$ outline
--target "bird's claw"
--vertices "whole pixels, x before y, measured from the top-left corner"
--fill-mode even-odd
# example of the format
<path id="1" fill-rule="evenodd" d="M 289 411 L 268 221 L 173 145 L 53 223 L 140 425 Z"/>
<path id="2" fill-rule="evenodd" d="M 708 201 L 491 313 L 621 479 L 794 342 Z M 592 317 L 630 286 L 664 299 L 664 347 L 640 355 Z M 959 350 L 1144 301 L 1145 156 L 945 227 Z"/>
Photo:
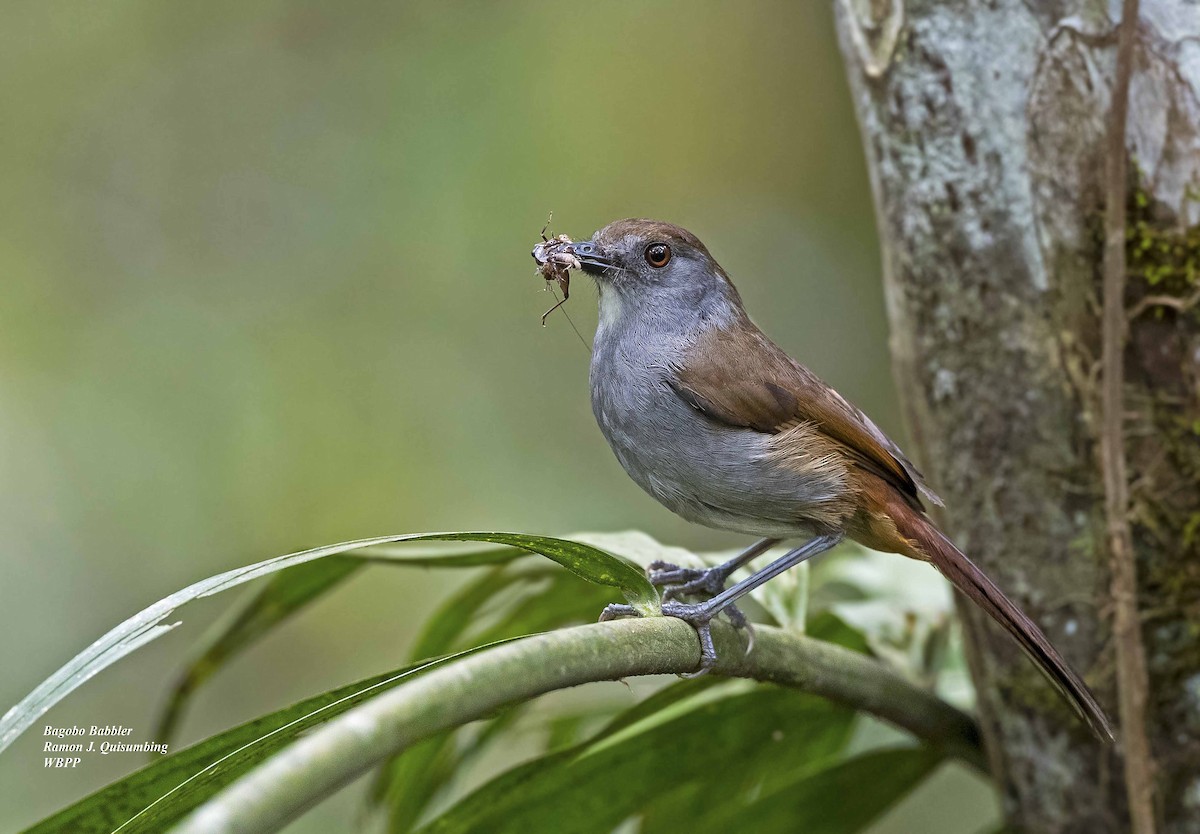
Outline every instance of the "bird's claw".
<path id="1" fill-rule="evenodd" d="M 641 611 L 630 605 L 613 603 L 606 605 L 597 621 L 603 622 L 626 617 L 642 617 Z"/>
<path id="2" fill-rule="evenodd" d="M 684 567 L 660 560 L 649 563 L 647 574 L 651 584 L 662 588 L 662 598 L 664 602 L 679 601 L 683 597 L 690 596 L 708 599 L 722 592 L 731 571 L 725 565 L 701 569 Z M 745 616 L 736 605 L 729 605 L 724 609 L 732 625 L 739 630 L 747 630 L 751 648 L 754 640 L 753 628 Z"/>
<path id="3" fill-rule="evenodd" d="M 661 561 L 650 563 L 647 574 L 651 584 L 664 589 L 664 600 L 677 599 L 683 596 L 715 596 L 723 590 L 728 577 L 728 571 L 722 567 L 716 567 L 703 569 L 687 568 Z"/>
<path id="4" fill-rule="evenodd" d="M 661 614 L 683 620 L 694 628 L 700 643 L 701 655 L 699 668 L 695 672 L 683 674 L 684 678 L 695 678 L 708 674 L 714 667 L 718 659 L 711 632 L 711 622 L 714 615 L 705 603 L 686 603 L 670 600 L 662 602 Z M 730 604 L 724 610 L 732 625 L 739 630 L 745 630 L 748 636 L 746 654 L 752 650 L 755 638 L 753 627 L 737 607 Z M 629 617 L 641 617 L 642 613 L 632 605 L 613 603 L 604 608 L 599 618 L 600 622 Z"/>
<path id="5" fill-rule="evenodd" d="M 678 618 L 688 623 L 695 629 L 700 643 L 701 655 L 699 668 L 694 672 L 682 674 L 686 678 L 697 678 L 708 674 L 714 667 L 717 661 L 717 656 L 711 632 L 712 613 L 706 605 L 675 602 L 665 602 L 662 607 L 662 615 Z"/>

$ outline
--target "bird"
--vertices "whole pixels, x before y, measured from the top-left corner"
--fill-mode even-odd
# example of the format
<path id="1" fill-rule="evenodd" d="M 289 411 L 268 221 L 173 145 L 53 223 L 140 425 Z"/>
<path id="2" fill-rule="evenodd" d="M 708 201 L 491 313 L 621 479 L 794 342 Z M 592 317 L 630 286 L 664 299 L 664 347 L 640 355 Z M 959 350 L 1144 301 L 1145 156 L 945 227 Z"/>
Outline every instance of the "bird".
<path id="1" fill-rule="evenodd" d="M 650 566 L 650 580 L 664 588 L 662 614 L 686 620 L 696 629 L 701 647 L 699 675 L 713 668 L 717 658 L 709 626 L 722 611 L 738 625 L 745 624 L 735 602 L 754 588 L 849 538 L 871 549 L 929 562 L 958 590 L 1006 630 L 1102 741 L 1114 738 L 1109 720 L 1091 691 L 1034 622 L 941 531 L 926 512 L 925 502 L 943 505 L 902 450 L 861 411 L 768 338 L 749 318 L 734 282 L 695 235 L 677 225 L 650 219 L 623 219 L 608 224 L 589 239 L 572 242 L 568 248 L 598 287 L 598 319 L 589 371 L 591 404 L 598 426 L 627 475 L 662 505 L 690 522 L 756 537 L 755 543 L 725 564 L 701 570 L 659 563 Z M 729 575 L 788 538 L 804 542 L 727 589 Z M 639 615 L 631 606 L 612 604 L 601 619 Z"/>

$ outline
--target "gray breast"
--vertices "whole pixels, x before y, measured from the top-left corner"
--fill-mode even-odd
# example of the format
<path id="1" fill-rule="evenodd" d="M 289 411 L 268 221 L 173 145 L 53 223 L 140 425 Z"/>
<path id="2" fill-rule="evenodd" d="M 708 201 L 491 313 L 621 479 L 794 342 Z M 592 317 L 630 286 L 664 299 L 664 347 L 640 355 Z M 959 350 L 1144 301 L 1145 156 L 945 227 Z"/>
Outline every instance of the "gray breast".
<path id="1" fill-rule="evenodd" d="M 648 329 L 637 328 L 629 316 L 623 322 L 603 324 L 598 332 L 590 372 L 593 411 L 601 430 L 625 470 L 635 482 L 673 512 L 699 524 L 760 536 L 791 537 L 812 532 L 805 522 L 806 508 L 831 499 L 838 485 L 812 481 L 783 466 L 772 456 L 769 435 L 716 423 L 693 409 L 677 396 L 666 381 L 672 365 L 680 360 L 688 341 Z"/>

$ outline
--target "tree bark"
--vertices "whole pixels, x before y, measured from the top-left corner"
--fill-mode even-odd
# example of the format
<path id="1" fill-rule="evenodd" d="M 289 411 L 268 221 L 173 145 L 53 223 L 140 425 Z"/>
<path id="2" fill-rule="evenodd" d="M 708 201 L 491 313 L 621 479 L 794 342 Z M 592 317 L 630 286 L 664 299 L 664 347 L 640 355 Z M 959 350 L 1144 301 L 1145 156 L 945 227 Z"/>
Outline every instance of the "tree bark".
<path id="1" fill-rule="evenodd" d="M 1104 243 L 1105 146 L 1121 4 L 1084 2 L 836 0 L 838 29 L 875 194 L 896 376 L 919 460 L 949 505 L 943 521 L 959 544 L 1041 625 L 1116 716 L 1116 674 L 1100 448 L 1101 279 Z M 1124 436 L 1143 643 L 1149 672 L 1146 725 L 1159 831 L 1200 833 L 1200 302 L 1200 7 L 1192 0 L 1143 0 L 1135 32 L 1129 101 L 1126 296 L 1130 322 L 1124 353 Z M 1009 822 L 1018 830 L 1040 832 L 1127 832 L 1130 825 L 1121 757 L 1126 745 L 1106 748 L 1094 741 L 1011 641 L 973 609 L 962 610 L 985 737 Z"/>

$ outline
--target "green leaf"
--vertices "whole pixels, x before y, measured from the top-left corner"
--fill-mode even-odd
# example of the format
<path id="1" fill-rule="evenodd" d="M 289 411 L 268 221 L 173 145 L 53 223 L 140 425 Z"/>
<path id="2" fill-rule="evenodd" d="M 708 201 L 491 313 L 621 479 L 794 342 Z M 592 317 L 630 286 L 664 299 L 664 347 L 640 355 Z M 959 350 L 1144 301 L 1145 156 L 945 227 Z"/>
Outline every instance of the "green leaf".
<path id="1" fill-rule="evenodd" d="M 283 571 L 273 577 L 243 605 L 235 609 L 231 618 L 217 623 L 194 653 L 194 660 L 188 663 L 171 688 L 152 737 L 163 743 L 172 742 L 179 723 L 192 695 L 229 660 L 313 600 L 337 586 L 365 564 L 361 560 L 338 556 L 300 565 Z"/>
<path id="2" fill-rule="evenodd" d="M 438 655 L 480 643 L 546 630 L 572 624 L 595 621 L 605 604 L 614 601 L 615 595 L 608 587 L 582 582 L 573 574 L 540 567 L 505 566 L 486 573 L 461 588 L 440 606 L 437 612 L 430 617 L 412 652 L 412 659 Z"/>
<path id="3" fill-rule="evenodd" d="M 490 542 L 544 555 L 589 581 L 619 588 L 631 605 L 648 614 L 657 612 L 658 595 L 639 568 L 626 560 L 586 545 L 555 538 L 504 533 L 436 533 L 390 536 L 340 543 L 286 555 L 222 573 L 198 582 L 155 603 L 111 630 L 54 673 L 0 719 L 0 752 L 4 749 L 51 707 L 80 685 L 124 656 L 171 630 L 178 623 L 162 624 L 177 608 L 195 599 L 211 596 L 255 579 L 322 558 L 378 545 L 407 541 L 457 541 Z M 424 564 L 453 564 L 454 557 L 426 557 Z M 512 557 L 492 557 L 494 562 Z"/>
<path id="4" fill-rule="evenodd" d="M 493 743 L 498 741 L 524 711 L 520 706 L 506 710 L 483 725 L 472 741 L 458 748 L 452 743 L 463 728 L 441 733 L 419 743 L 403 753 L 390 759 L 381 766 L 371 789 L 371 802 L 386 808 L 389 832 L 407 832 L 413 829 L 431 802 L 437 799 L 438 795 L 469 763 L 477 758 Z"/>
<path id="5" fill-rule="evenodd" d="M 430 548 L 415 547 L 402 538 L 399 543 L 386 546 L 374 545 L 348 553 L 348 557 L 367 563 L 408 567 L 443 568 L 465 568 L 503 565 L 536 551 L 511 546 L 489 547 L 467 547 L 448 551 L 437 546 Z M 444 535 L 460 535 L 456 534 L 433 534 L 439 537 L 434 540 L 442 541 Z M 487 535 L 509 535 L 505 534 L 482 534 Z"/>
<path id="6" fill-rule="evenodd" d="M 768 773 L 785 774 L 808 771 L 834 759 L 847 742 L 855 714 L 817 698 L 764 686 L 714 701 L 702 699 L 676 716 L 667 711 L 633 723 L 617 722 L 619 729 L 603 732 L 583 745 L 542 757 L 515 768 L 489 782 L 422 829 L 423 834 L 459 834 L 463 832 L 507 832 L 554 831 L 563 834 L 588 834 L 610 830 L 629 816 L 654 808 L 680 789 L 696 789 L 699 814 L 714 811 L 733 797 L 747 800 L 759 791 Z"/>
<path id="7" fill-rule="evenodd" d="M 468 645 L 470 626 L 485 619 L 484 610 L 500 598 L 505 599 L 508 612 L 474 639 L 487 641 L 507 636 L 551 629 L 574 621 L 591 619 L 607 599 L 603 588 L 581 584 L 571 575 L 513 565 L 497 568 L 456 592 L 429 621 L 416 651 L 421 655 L 439 654 Z M 447 733 L 391 760 L 379 774 L 374 787 L 375 798 L 388 807 L 389 832 L 408 832 L 452 781 L 464 764 L 452 754 L 454 733 Z M 722 682 L 714 677 L 677 682 L 664 688 L 619 715 L 600 732 L 606 736 L 652 716 L 674 717 L 671 707 Z M 830 612 L 822 612 L 812 623 L 813 635 L 865 651 L 866 645 L 861 635 Z M 606 546 L 631 552 L 652 546 L 636 539 L 603 541 Z M 557 751 L 563 745 L 555 743 L 548 748 Z M 571 721 L 564 726 L 575 727 L 579 721 Z"/>
<path id="8" fill-rule="evenodd" d="M 591 741 L 592 744 L 602 739 L 656 717 L 661 718 L 663 712 L 689 699 L 694 698 L 716 686 L 723 684 L 729 693 L 740 691 L 740 685 L 720 678 L 707 675 L 699 678 L 683 678 L 660 689 L 643 699 L 635 705 L 624 710 L 603 727 Z M 641 726 L 643 730 L 650 728 L 650 724 L 646 723 Z"/>
<path id="9" fill-rule="evenodd" d="M 787 784 L 743 808 L 727 807 L 709 815 L 699 817 L 687 827 L 694 834 L 725 834 L 730 831 L 752 831 L 758 834 L 851 834 L 862 831 L 924 780 L 943 760 L 942 753 L 923 747 L 872 751 Z"/>
<path id="10" fill-rule="evenodd" d="M 469 638 L 471 643 L 492 641 L 506 637 L 545 631 L 569 625 L 596 621 L 604 606 L 615 600 L 611 589 L 582 582 L 568 574 L 556 572 L 546 577 L 546 588 L 535 595 L 527 593 L 509 602 L 507 611 L 494 623 Z"/>
<path id="11" fill-rule="evenodd" d="M 864 654 L 871 654 L 870 647 L 867 638 L 857 629 L 851 626 L 831 611 L 826 610 L 819 613 L 809 621 L 806 632 L 810 637 L 845 647 Z"/>
<path id="12" fill-rule="evenodd" d="M 547 731 L 543 749 L 543 753 L 556 752 L 571 747 L 583 740 L 583 726 L 592 717 L 583 712 L 573 712 L 555 716 L 545 723 Z"/>
<path id="13" fill-rule="evenodd" d="M 509 570 L 507 566 L 498 566 L 460 588 L 442 603 L 434 614 L 429 617 L 411 652 L 411 660 L 438 655 L 461 643 L 461 638 L 480 617 L 482 608 L 498 594 L 507 592 L 515 585 L 529 581 L 529 574 L 522 574 Z"/>
<path id="14" fill-rule="evenodd" d="M 164 757 L 68 807 L 27 830 L 26 834 L 101 834 L 163 831 L 239 776 L 293 741 L 299 734 L 342 713 L 360 703 L 428 671 L 478 651 L 472 650 L 378 675 L 323 693 L 230 729 L 186 749 Z"/>
<path id="15" fill-rule="evenodd" d="M 304 607 L 335 588 L 359 569 L 372 562 L 406 566 L 470 567 L 508 561 L 527 554 L 518 548 L 475 547 L 450 553 L 439 550 L 421 549 L 409 546 L 389 549 L 374 547 L 343 556 L 333 556 L 287 568 L 274 575 L 229 618 L 219 621 L 201 641 L 199 647 L 169 692 L 153 737 L 162 742 L 170 742 L 189 702 L 199 688 L 231 659 Z M 446 653 L 439 651 L 424 656 Z"/>
<path id="16" fill-rule="evenodd" d="M 387 831 L 394 833 L 411 831 L 428 805 L 452 778 L 460 764 L 451 743 L 457 730 L 436 734 L 412 746 L 401 755 L 392 757 L 379 768 L 370 788 L 368 799 L 371 805 L 386 808 Z"/>
<path id="17" fill-rule="evenodd" d="M 507 565 L 490 570 L 452 595 L 429 620 L 413 651 L 414 659 L 442 654 L 456 649 L 595 619 L 604 604 L 613 600 L 610 588 L 588 584 L 574 575 L 553 569 Z M 469 747 L 455 746 L 454 741 L 458 730 L 442 733 L 390 759 L 379 770 L 371 788 L 370 801 L 386 808 L 390 832 L 407 832 L 413 828 L 429 806 L 464 767 L 488 745 L 501 739 L 501 733 L 519 713 L 511 709 L 487 724 Z M 505 601 L 497 618 L 484 629 L 472 629 L 488 617 L 485 610 L 501 599 Z"/>
<path id="18" fill-rule="evenodd" d="M 485 541 L 516 547 L 542 555 L 556 562 L 578 576 L 592 583 L 618 588 L 630 604 L 647 616 L 658 612 L 659 598 L 657 590 L 652 586 L 639 566 L 623 557 L 616 556 L 586 544 L 555 538 L 503 533 L 464 533 L 460 534 L 438 534 L 438 540 Z"/>

